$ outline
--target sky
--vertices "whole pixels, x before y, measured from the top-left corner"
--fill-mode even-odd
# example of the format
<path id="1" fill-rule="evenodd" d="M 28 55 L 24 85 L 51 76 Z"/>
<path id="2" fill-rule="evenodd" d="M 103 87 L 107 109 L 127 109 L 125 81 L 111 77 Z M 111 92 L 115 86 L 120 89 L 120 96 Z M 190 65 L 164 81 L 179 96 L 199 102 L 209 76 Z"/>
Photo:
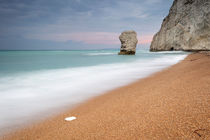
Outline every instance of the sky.
<path id="1" fill-rule="evenodd" d="M 70 50 L 93 49 L 97 49 L 120 48 L 119 36 L 121 32 L 128 30 L 135 30 L 138 35 L 138 47 L 149 47 L 154 34 L 159 31 L 162 21 L 168 14 L 173 1 L 174 0 L 0 0 L 0 50 Z"/>

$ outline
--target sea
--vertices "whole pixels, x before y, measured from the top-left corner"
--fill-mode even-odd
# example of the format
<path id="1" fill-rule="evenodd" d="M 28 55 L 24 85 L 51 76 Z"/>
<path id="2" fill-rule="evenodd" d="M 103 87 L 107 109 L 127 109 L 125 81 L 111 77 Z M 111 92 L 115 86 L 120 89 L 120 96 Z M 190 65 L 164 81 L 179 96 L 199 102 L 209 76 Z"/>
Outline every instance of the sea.
<path id="1" fill-rule="evenodd" d="M 119 49 L 108 49 L 104 50 L 84 50 L 62 51 L 0 51 L 0 134 L 12 129 L 19 128 L 24 125 L 38 120 L 45 119 L 49 116 L 73 107 L 84 101 L 96 96 L 103 94 L 108 91 L 128 84 L 150 75 L 158 71 L 165 69 L 170 66 L 175 64 L 184 59 L 189 53 L 180 51 L 166 52 L 151 52 L 147 49 L 141 49 L 137 50 L 136 55 L 130 56 L 122 55 L 118 55 Z"/>

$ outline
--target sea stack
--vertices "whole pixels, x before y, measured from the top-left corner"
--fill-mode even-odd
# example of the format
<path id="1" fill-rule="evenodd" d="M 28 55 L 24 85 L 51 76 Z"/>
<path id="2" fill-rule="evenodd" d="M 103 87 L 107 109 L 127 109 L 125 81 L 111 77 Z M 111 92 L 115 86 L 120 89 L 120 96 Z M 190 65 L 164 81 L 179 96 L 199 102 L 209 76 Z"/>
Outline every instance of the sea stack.
<path id="1" fill-rule="evenodd" d="M 135 55 L 136 51 L 136 46 L 138 42 L 137 37 L 137 33 L 134 31 L 126 31 L 122 33 L 121 34 L 119 37 L 119 38 L 121 42 L 121 48 L 119 54 L 120 55 Z"/>
<path id="2" fill-rule="evenodd" d="M 151 51 L 168 51 L 172 50 L 195 51 L 209 51 L 210 49 L 210 0 L 174 0 L 173 4 L 171 8 L 168 16 L 164 19 L 160 30 L 153 38 L 150 48 Z"/>

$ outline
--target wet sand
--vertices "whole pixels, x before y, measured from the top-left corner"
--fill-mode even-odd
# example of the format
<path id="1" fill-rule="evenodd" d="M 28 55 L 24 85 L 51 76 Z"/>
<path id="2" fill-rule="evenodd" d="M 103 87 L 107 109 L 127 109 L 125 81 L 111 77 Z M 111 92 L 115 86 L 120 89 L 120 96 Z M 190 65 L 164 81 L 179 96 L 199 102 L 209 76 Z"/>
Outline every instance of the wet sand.
<path id="1" fill-rule="evenodd" d="M 133 140 L 137 139 L 146 140 L 151 140 L 155 139 L 159 140 L 172 139 L 203 139 L 210 140 L 210 53 L 197 53 L 190 55 L 183 61 L 167 69 L 157 73 L 147 78 L 138 81 L 132 84 L 108 92 L 101 96 L 96 97 L 60 115 L 49 118 L 49 119 L 9 134 L 3 137 L 2 139 L 19 140 L 87 140 L 100 140 L 105 139 L 110 140 L 114 139 L 125 140 Z M 69 122 L 65 121 L 65 117 L 69 117 L 74 115 L 77 119 Z"/>

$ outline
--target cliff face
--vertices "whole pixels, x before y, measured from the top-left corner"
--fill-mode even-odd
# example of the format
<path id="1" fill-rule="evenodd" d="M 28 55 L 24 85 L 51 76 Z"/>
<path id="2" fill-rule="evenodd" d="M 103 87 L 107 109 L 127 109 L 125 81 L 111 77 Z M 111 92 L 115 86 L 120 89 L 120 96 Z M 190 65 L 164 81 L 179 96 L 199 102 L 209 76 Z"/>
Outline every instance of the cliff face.
<path id="1" fill-rule="evenodd" d="M 134 31 L 126 31 L 122 33 L 119 37 L 119 38 L 121 42 L 121 47 L 119 55 L 134 55 L 136 51 L 136 46 L 138 42 L 137 37 L 137 33 Z"/>
<path id="2" fill-rule="evenodd" d="M 179 50 L 191 51 L 206 50 L 210 50 L 210 0 L 174 0 L 174 2 L 171 8 L 168 16 L 164 19 L 160 30 L 153 38 L 150 48 L 151 51 L 158 51 Z"/>

